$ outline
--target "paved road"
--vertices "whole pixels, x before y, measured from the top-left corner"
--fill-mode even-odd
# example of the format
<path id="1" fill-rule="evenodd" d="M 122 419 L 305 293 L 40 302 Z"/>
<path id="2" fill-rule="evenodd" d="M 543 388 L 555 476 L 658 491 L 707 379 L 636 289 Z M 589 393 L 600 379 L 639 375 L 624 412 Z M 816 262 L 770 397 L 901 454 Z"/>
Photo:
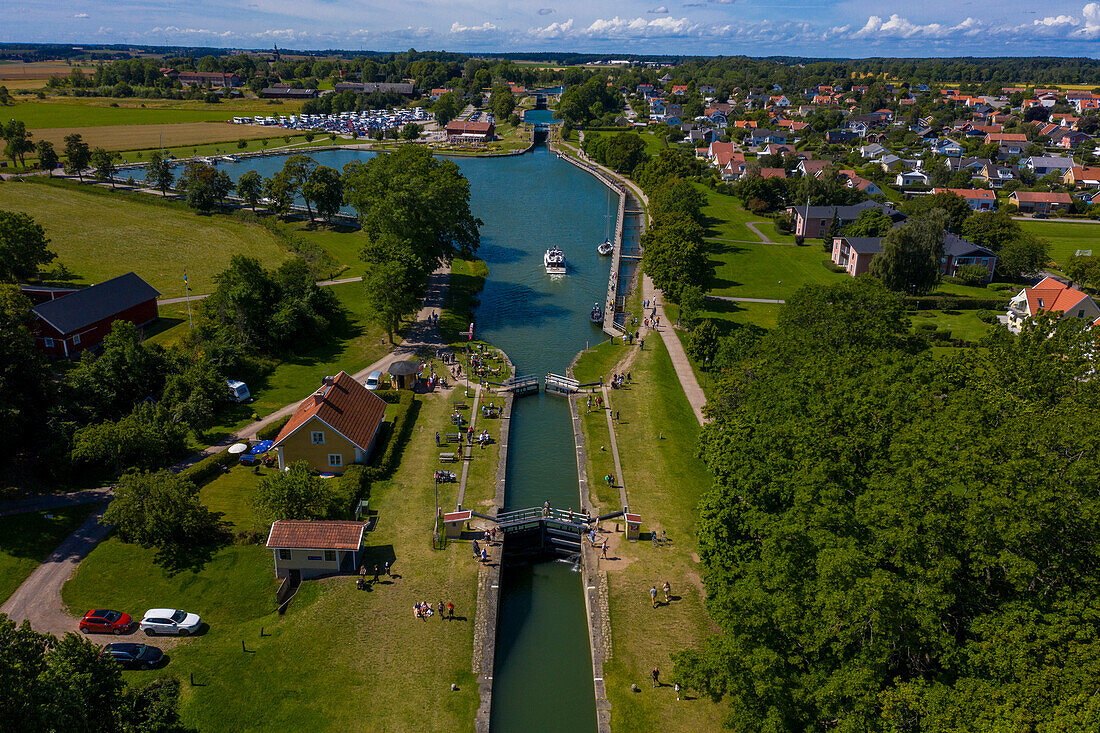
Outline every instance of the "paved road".
<path id="1" fill-rule="evenodd" d="M 69 631 L 77 631 L 78 620 L 66 612 L 61 597 L 62 587 L 72 575 L 80 562 L 110 531 L 109 526 L 99 523 L 104 507 L 90 515 L 88 520 L 40 565 L 0 608 L 0 612 L 5 613 L 18 624 L 28 619 L 36 631 L 52 633 L 59 636 Z"/>
<path id="2" fill-rule="evenodd" d="M 684 392 L 700 424 L 705 422 L 703 407 L 706 402 L 705 394 L 700 386 L 679 338 L 670 323 L 651 280 L 648 275 L 643 275 L 643 299 L 649 300 L 651 304 L 655 304 L 655 311 L 662 325 L 656 329 L 660 334 L 668 352 Z"/>
<path id="3" fill-rule="evenodd" d="M 1069 223 L 1092 224 L 1100 224 L 1100 220 L 1090 219 L 1059 218 L 1037 219 L 1032 217 L 1018 216 L 1013 216 L 1012 219 L 1019 221 L 1033 221 L 1039 223 L 1051 222 L 1054 223 Z"/>
<path id="4" fill-rule="evenodd" d="M 0 504 L 0 517 L 36 512 L 54 510 L 83 504 L 109 501 L 113 496 L 113 487 L 101 487 L 68 493 L 33 496 Z"/>
<path id="5" fill-rule="evenodd" d="M 760 221 L 758 222 L 746 222 L 746 227 L 748 228 L 760 238 L 762 242 L 772 244 L 774 242 L 756 227 L 755 224 L 764 224 L 769 222 Z"/>

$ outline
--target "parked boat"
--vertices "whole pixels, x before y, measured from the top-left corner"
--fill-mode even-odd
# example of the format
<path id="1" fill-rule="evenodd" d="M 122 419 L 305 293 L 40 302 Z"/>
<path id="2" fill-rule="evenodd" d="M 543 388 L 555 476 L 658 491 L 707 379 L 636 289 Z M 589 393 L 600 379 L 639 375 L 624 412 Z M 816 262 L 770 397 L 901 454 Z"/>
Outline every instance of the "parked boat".
<path id="1" fill-rule="evenodd" d="M 602 324 L 604 318 L 604 314 L 602 309 L 598 303 L 595 303 L 590 312 L 590 321 L 595 324 Z"/>
<path id="2" fill-rule="evenodd" d="M 564 252 L 555 246 L 545 251 L 544 257 L 544 264 L 547 274 L 566 274 L 566 262 Z"/>
<path id="3" fill-rule="evenodd" d="M 597 250 L 600 255 L 606 256 L 611 254 L 613 250 L 613 245 L 610 240 L 606 240 L 598 246 Z"/>

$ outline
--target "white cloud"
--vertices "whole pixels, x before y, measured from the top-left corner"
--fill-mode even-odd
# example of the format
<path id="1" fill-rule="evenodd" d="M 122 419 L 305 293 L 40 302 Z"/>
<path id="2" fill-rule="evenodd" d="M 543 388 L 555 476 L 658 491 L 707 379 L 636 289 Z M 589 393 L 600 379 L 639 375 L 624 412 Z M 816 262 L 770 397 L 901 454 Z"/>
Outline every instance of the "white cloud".
<path id="1" fill-rule="evenodd" d="M 1096 38 L 1100 33 L 1100 4 L 1094 2 L 1090 2 L 1084 6 L 1082 11 L 1084 27 L 1076 31 L 1073 35 L 1088 38 Z"/>
<path id="2" fill-rule="evenodd" d="M 221 38 L 229 38 L 235 34 L 231 31 L 215 31 L 210 29 L 173 26 L 158 27 L 151 28 L 149 33 L 154 34 L 185 36 L 203 36 Z M 293 32 L 286 31 L 288 34 Z"/>
<path id="3" fill-rule="evenodd" d="M 571 18 L 564 22 L 555 22 L 540 28 L 533 28 L 529 30 L 529 34 L 537 38 L 546 39 L 551 39 L 560 38 L 568 34 L 573 30 L 574 22 Z"/>
<path id="4" fill-rule="evenodd" d="M 677 19 L 669 17 L 659 18 L 648 21 L 644 18 L 624 19 L 616 16 L 610 19 L 598 19 L 594 21 L 583 31 L 585 35 L 608 39 L 666 37 L 687 35 L 697 30 L 699 26 L 690 22 L 686 17 Z"/>
<path id="5" fill-rule="evenodd" d="M 650 14 L 665 14 L 669 13 L 669 9 L 663 5 L 656 8 L 646 11 Z"/>
<path id="6" fill-rule="evenodd" d="M 454 34 L 485 33 L 498 30 L 497 26 L 487 21 L 477 26 L 465 26 L 456 21 L 450 28 L 450 33 Z"/>
<path id="7" fill-rule="evenodd" d="M 1033 21 L 1033 26 L 1039 26 L 1055 28 L 1060 27 L 1075 27 L 1080 25 L 1080 21 L 1072 16 L 1063 14 L 1056 16 L 1049 16 Z"/>
<path id="8" fill-rule="evenodd" d="M 85 13 L 76 13 L 73 17 L 77 19 L 87 19 L 90 17 L 89 14 Z"/>

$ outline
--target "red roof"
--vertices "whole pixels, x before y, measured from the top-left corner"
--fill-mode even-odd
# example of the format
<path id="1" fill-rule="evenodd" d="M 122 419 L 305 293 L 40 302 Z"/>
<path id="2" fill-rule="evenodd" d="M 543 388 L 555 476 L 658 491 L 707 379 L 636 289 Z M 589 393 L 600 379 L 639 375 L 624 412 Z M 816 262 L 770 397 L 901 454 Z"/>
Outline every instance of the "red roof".
<path id="1" fill-rule="evenodd" d="M 384 415 L 386 404 L 382 399 L 359 383 L 345 372 L 341 371 L 329 384 L 324 384 L 313 394 L 301 402 L 289 421 L 280 432 L 273 446 L 279 445 L 305 423 L 315 416 L 364 451 L 369 450 Z"/>
<path id="2" fill-rule="evenodd" d="M 266 547 L 275 549 L 359 550 L 367 522 L 348 521 L 303 520 L 278 520 L 272 525 Z"/>
<path id="3" fill-rule="evenodd" d="M 786 178 L 786 173 L 785 169 L 779 168 L 760 168 L 760 174 L 762 178 Z"/>
<path id="4" fill-rule="evenodd" d="M 980 189 L 937 188 L 933 188 L 933 193 L 943 193 L 947 192 L 952 193 L 965 199 L 986 200 L 995 200 L 995 195 L 992 190 Z"/>
<path id="5" fill-rule="evenodd" d="M 1025 288 L 1024 293 L 1027 299 L 1029 314 L 1034 315 L 1041 311 L 1066 312 L 1088 297 L 1086 294 L 1050 277 L 1046 277 L 1033 288 Z"/>
<path id="6" fill-rule="evenodd" d="M 988 133 L 986 138 L 987 142 L 1026 142 L 1027 140 L 1026 135 L 1022 133 L 1007 133 L 999 132 L 997 133 Z"/>
<path id="7" fill-rule="evenodd" d="M 1012 193 L 1010 197 L 1015 197 L 1019 202 L 1040 203 L 1049 203 L 1068 204 L 1072 203 L 1072 199 L 1069 193 L 1061 192 L 1052 193 L 1048 192 L 1037 192 L 1021 191 L 1017 190 Z"/>

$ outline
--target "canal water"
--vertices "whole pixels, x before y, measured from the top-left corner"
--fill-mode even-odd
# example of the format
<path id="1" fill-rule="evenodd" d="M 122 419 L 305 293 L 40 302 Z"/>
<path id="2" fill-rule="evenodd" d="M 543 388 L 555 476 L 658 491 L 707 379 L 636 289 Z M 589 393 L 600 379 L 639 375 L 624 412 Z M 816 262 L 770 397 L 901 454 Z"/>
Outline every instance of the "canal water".
<path id="1" fill-rule="evenodd" d="M 490 271 L 475 314 L 476 337 L 497 345 L 509 354 L 519 374 L 563 373 L 577 352 L 602 340 L 602 331 L 587 318 L 593 303 L 602 302 L 607 288 L 610 262 L 595 251 L 608 234 L 608 215 L 614 217 L 618 205 L 602 184 L 541 146 L 526 154 L 500 158 L 455 158 L 470 183 L 472 212 L 482 220 L 480 254 Z M 596 725 L 594 690 L 581 574 L 574 562 L 552 561 L 506 567 L 503 571 L 491 714 L 493 731 L 595 731 Z M 576 462 L 569 409 L 565 399 L 542 394 L 516 399 L 511 420 L 505 510 L 539 506 L 546 501 L 559 508 L 580 507 Z M 219 164 L 234 181 L 246 170 L 256 170 L 267 178 L 283 166 L 284 157 L 266 157 Z M 543 252 L 555 243 L 567 254 L 568 274 L 552 278 L 544 273 Z M 371 153 L 336 149 L 312 154 L 318 163 L 340 169 L 351 160 L 369 158 Z M 138 179 L 145 173 L 137 168 L 132 174 Z"/>

